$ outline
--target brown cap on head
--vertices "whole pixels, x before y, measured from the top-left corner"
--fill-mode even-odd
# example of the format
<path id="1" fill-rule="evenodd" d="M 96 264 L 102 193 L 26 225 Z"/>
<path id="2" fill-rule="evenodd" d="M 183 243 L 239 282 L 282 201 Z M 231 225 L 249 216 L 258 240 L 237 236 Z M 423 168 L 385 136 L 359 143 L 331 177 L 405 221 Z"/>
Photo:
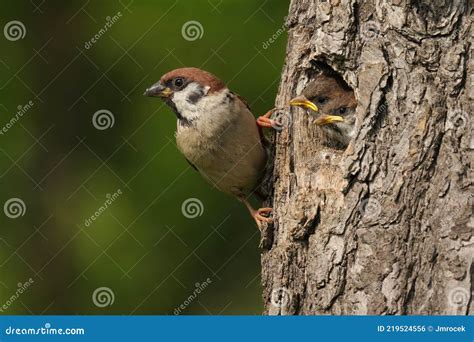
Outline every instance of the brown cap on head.
<path id="1" fill-rule="evenodd" d="M 210 86 L 210 93 L 218 91 L 225 88 L 226 86 L 222 81 L 212 74 L 206 71 L 202 70 L 198 68 L 190 67 L 185 68 L 181 68 L 173 70 L 169 72 L 162 76 L 160 80 L 162 84 L 164 84 L 169 81 L 177 77 L 181 77 L 191 81 L 195 81 L 205 86 Z"/>

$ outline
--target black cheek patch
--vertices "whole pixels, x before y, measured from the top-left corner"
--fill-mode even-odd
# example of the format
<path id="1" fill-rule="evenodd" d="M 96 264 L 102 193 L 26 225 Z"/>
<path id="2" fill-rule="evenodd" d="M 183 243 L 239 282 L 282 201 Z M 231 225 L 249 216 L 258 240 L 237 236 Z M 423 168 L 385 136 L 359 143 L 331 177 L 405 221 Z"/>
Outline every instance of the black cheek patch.
<path id="1" fill-rule="evenodd" d="M 199 89 L 194 92 L 193 92 L 187 97 L 186 101 L 191 104 L 195 104 L 200 100 L 201 100 L 204 95 L 204 92 L 202 88 L 199 88 Z"/>
<path id="2" fill-rule="evenodd" d="M 221 104 L 224 105 L 230 104 L 234 99 L 234 97 L 232 93 L 228 92 L 225 97 L 222 101 Z"/>

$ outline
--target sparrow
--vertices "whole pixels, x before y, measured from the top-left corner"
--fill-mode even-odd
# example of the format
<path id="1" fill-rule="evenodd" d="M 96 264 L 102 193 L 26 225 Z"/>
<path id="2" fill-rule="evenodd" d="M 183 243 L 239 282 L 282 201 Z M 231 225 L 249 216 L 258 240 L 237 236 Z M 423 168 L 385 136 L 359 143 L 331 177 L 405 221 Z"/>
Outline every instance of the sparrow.
<path id="1" fill-rule="evenodd" d="M 301 94 L 290 101 L 290 105 L 305 108 L 320 113 L 313 123 L 320 126 L 325 134 L 327 145 L 338 148 L 346 148 L 353 137 L 355 133 L 355 127 L 356 119 L 355 114 L 357 103 L 352 89 L 346 84 L 342 78 L 325 74 L 321 74 L 309 83 L 304 89 Z"/>
<path id="2" fill-rule="evenodd" d="M 267 216 L 272 212 L 271 208 L 254 209 L 248 200 L 251 194 L 257 193 L 267 162 L 267 154 L 264 137 L 262 133 L 261 127 L 270 127 L 275 124 L 271 118 L 272 111 L 270 111 L 256 121 L 246 102 L 238 95 L 230 90 L 222 81 L 212 74 L 198 68 L 188 67 L 173 70 L 163 75 L 160 80 L 147 89 L 143 95 L 153 97 L 159 97 L 170 107 L 177 117 L 176 142 L 178 148 L 192 167 L 198 171 L 208 182 L 218 189 L 235 197 L 243 202 L 260 228 L 262 222 L 272 223 L 273 219 Z"/>

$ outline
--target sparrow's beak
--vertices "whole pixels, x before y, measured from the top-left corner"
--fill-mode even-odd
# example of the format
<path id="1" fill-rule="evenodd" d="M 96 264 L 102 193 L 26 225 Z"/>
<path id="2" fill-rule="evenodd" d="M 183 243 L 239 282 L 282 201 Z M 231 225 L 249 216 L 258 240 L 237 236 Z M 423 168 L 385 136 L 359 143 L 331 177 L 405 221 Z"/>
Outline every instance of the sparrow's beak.
<path id="1" fill-rule="evenodd" d="M 298 106 L 303 108 L 307 108 L 312 110 L 316 112 L 318 111 L 318 107 L 312 102 L 307 99 L 303 94 L 292 99 L 289 103 L 292 106 Z"/>
<path id="2" fill-rule="evenodd" d="M 164 86 L 159 82 L 146 89 L 146 90 L 144 94 L 145 96 L 154 97 L 169 98 L 173 93 L 173 91 L 169 88 Z"/>
<path id="3" fill-rule="evenodd" d="M 328 115 L 324 114 L 320 116 L 315 120 L 315 124 L 321 126 L 338 122 L 343 122 L 344 120 L 344 118 L 340 116 Z"/>

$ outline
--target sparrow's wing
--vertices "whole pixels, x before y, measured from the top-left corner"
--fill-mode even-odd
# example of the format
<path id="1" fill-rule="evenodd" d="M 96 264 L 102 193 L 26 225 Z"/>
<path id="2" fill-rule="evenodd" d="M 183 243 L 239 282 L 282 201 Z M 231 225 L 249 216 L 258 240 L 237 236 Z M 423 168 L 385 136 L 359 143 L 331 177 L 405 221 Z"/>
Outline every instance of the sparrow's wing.
<path id="1" fill-rule="evenodd" d="M 257 125 L 258 129 L 262 144 L 265 148 L 269 147 L 271 145 L 267 139 L 266 139 L 262 129 L 261 127 Z M 246 100 L 242 97 L 236 93 L 232 92 L 231 93 L 239 99 L 246 107 L 250 112 L 252 112 L 250 106 Z"/>

